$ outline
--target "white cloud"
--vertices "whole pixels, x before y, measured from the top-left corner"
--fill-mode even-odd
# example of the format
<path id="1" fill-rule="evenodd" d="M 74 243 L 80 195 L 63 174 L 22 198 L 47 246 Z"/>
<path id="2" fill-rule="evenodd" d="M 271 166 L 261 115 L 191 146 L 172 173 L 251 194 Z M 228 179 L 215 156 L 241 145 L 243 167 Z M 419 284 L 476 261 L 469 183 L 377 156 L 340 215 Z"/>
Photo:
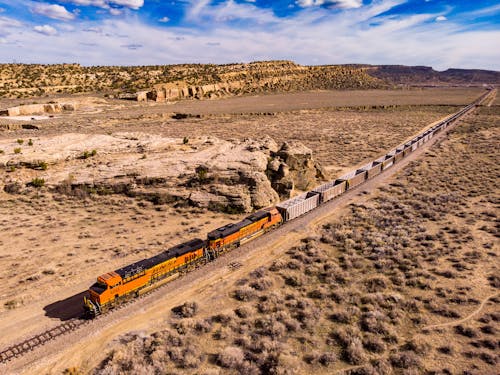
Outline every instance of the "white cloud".
<path id="1" fill-rule="evenodd" d="M 170 21 L 169 17 L 165 16 L 161 18 L 157 21 L 164 23 L 166 23 Z"/>
<path id="2" fill-rule="evenodd" d="M 141 8 L 144 4 L 144 0 L 62 0 L 65 2 L 71 3 L 75 5 L 88 6 L 93 6 L 102 8 L 106 9 L 110 9 L 113 5 L 137 10 L 137 9 Z"/>
<path id="3" fill-rule="evenodd" d="M 141 8 L 144 4 L 144 0 L 109 0 L 109 3 L 112 4 L 127 7 L 133 9 L 137 9 Z"/>
<path id="4" fill-rule="evenodd" d="M 41 26 L 35 26 L 33 29 L 35 32 L 49 36 L 53 36 L 58 34 L 57 30 L 53 27 L 49 25 L 45 25 Z"/>
<path id="5" fill-rule="evenodd" d="M 7 17 L 0 16 L 0 30 L 3 30 L 8 28 L 15 27 L 22 27 L 23 25 L 20 21 Z"/>
<path id="6" fill-rule="evenodd" d="M 123 14 L 123 11 L 121 9 L 113 8 L 109 8 L 109 13 L 114 16 L 118 16 Z"/>
<path id="7" fill-rule="evenodd" d="M 442 15 L 439 16 L 435 18 L 436 19 L 434 20 L 438 22 L 444 21 L 448 20 L 446 19 L 448 18 Z"/>
<path id="8" fill-rule="evenodd" d="M 32 29 L 9 28 L 9 34 L 0 36 L 7 43 L 16 43 L 16 48 L 0 49 L 0 61 L 16 60 L 26 62 L 55 63 L 63 61 L 73 61 L 88 65 L 147 65 L 183 63 L 189 62 L 216 63 L 278 59 L 290 59 L 302 64 L 339 64 L 348 63 L 430 65 L 438 69 L 445 69 L 450 67 L 494 69 L 500 70 L 500 50 L 492 48 L 500 38 L 500 30 L 467 30 L 455 20 L 438 23 L 433 22 L 440 14 L 422 14 L 410 16 L 381 16 L 384 12 L 406 0 L 376 0 L 362 8 L 346 9 L 342 12 L 332 12 L 320 7 L 312 7 L 285 18 L 278 17 L 271 11 L 258 8 L 248 2 L 239 4 L 233 1 L 211 5 L 209 1 L 201 0 L 196 3 L 192 1 L 189 15 L 196 26 L 168 28 L 145 24 L 131 12 L 124 12 L 123 17 L 111 18 L 100 22 L 83 20 L 72 24 L 75 30 L 64 30 L 57 25 L 60 37 L 46 44 L 46 36 Z M 214 25 L 217 21 L 217 26 L 200 29 L 198 25 Z M 74 48 L 79 43 L 86 48 Z M 232 22 L 241 19 L 245 22 Z"/>
<path id="9" fill-rule="evenodd" d="M 301 7 L 307 7 L 320 6 L 324 5 L 326 6 L 340 8 L 344 9 L 357 8 L 361 7 L 363 4 L 363 0 L 297 0 L 295 3 Z"/>
<path id="10" fill-rule="evenodd" d="M 39 14 L 45 16 L 49 18 L 67 21 L 73 20 L 75 17 L 75 15 L 67 11 L 65 7 L 57 4 L 51 4 L 42 3 L 35 5 L 32 9 L 33 13 Z"/>

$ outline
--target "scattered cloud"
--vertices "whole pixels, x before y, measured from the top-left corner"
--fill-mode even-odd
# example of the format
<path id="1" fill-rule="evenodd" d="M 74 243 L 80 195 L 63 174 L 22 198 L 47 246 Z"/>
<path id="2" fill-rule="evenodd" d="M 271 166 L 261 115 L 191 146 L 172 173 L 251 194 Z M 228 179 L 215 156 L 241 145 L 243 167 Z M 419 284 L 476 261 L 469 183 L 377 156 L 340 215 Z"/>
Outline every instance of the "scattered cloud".
<path id="1" fill-rule="evenodd" d="M 143 45 L 139 44 L 128 44 L 126 45 L 121 45 L 120 47 L 129 49 L 130 50 L 136 50 L 143 47 Z"/>
<path id="2" fill-rule="evenodd" d="M 12 60 L 33 62 L 34 56 L 40 63 L 55 63 L 63 61 L 73 61 L 88 65 L 130 65 L 182 63 L 186 62 L 217 63 L 278 59 L 288 59 L 303 64 L 331 64 L 354 63 L 383 64 L 428 65 L 441 69 L 452 67 L 500 69 L 500 50 L 490 47 L 500 40 L 500 22 L 491 21 L 500 10 L 500 6 L 451 5 L 443 7 L 445 0 L 425 3 L 419 0 L 419 9 L 409 8 L 416 0 L 290 0 L 276 5 L 262 6 L 262 1 L 212 0 L 152 1 L 132 0 L 0 0 L 0 6 L 6 9 L 0 16 L 0 40 L 16 46 L 15 50 L 0 49 L 0 61 Z M 40 22 L 35 14 L 52 18 Z M 61 35 L 46 43 L 47 35 Z M 168 27 L 162 27 L 159 23 L 168 23 Z M 467 6 L 457 13 L 459 6 Z"/>
<path id="3" fill-rule="evenodd" d="M 123 11 L 121 9 L 115 8 L 110 8 L 109 11 L 110 14 L 114 16 L 118 16 L 123 14 Z"/>
<path id="4" fill-rule="evenodd" d="M 120 6 L 127 7 L 131 9 L 137 9 L 141 8 L 144 4 L 144 0 L 109 0 L 109 3 L 112 4 Z"/>
<path id="5" fill-rule="evenodd" d="M 360 8 L 363 4 L 363 0 L 296 0 L 296 4 L 302 7 L 325 6 L 335 8 L 349 9 L 352 8 Z"/>
<path id="6" fill-rule="evenodd" d="M 64 2 L 82 6 L 93 6 L 102 8 L 107 9 L 111 8 L 113 6 L 119 6 L 136 10 L 144 6 L 144 0 L 63 0 Z"/>
<path id="7" fill-rule="evenodd" d="M 21 22 L 13 18 L 0 16 L 0 34 L 1 34 L 3 30 L 10 28 L 22 27 L 23 25 Z"/>
<path id="8" fill-rule="evenodd" d="M 53 36 L 58 34 L 57 30 L 53 27 L 49 25 L 42 25 L 44 26 L 37 25 L 39 26 L 35 26 L 33 29 L 35 32 L 49 36 Z"/>
<path id="9" fill-rule="evenodd" d="M 66 21 L 70 21 L 75 18 L 75 14 L 71 13 L 63 6 L 56 4 L 39 3 L 39 4 L 34 5 L 32 9 L 33 13 L 37 14 L 42 15 L 49 18 L 54 19 Z"/>

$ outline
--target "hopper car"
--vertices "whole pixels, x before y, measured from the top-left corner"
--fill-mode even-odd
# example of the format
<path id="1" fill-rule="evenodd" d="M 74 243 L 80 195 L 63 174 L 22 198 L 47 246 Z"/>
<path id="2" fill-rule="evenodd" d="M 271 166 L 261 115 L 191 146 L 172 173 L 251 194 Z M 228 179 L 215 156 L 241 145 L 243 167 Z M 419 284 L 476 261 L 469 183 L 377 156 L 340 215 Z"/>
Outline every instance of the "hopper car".
<path id="1" fill-rule="evenodd" d="M 84 299 L 84 308 L 89 317 L 94 317 L 103 313 L 124 301 L 148 291 L 164 283 L 185 270 L 215 258 L 228 249 L 234 248 L 282 224 L 295 219 L 313 210 L 317 207 L 354 188 L 381 173 L 409 155 L 438 133 L 472 110 L 490 95 L 489 91 L 459 111 L 421 133 L 411 140 L 400 145 L 381 157 L 334 180 L 321 185 L 310 191 L 280 203 L 273 207 L 256 212 L 236 223 L 230 223 L 208 233 L 206 239 L 197 238 L 173 247 L 153 257 L 144 259 L 119 269 L 99 276 L 96 281 L 89 289 Z"/>

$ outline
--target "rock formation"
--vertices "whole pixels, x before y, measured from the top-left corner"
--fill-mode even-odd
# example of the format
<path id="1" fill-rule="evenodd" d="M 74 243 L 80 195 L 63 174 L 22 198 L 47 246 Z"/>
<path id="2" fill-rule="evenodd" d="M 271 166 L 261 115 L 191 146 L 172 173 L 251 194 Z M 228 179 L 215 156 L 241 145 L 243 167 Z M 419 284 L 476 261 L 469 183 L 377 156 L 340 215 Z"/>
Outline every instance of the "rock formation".
<path id="1" fill-rule="evenodd" d="M 175 101 L 188 98 L 195 99 L 207 99 L 252 93 L 308 90 L 315 89 L 336 89 L 373 88 L 381 86 L 381 82 L 367 74 L 364 69 L 359 67 L 329 66 L 317 66 L 311 67 L 298 65 L 287 61 L 276 61 L 245 64 L 238 64 L 219 66 L 210 66 L 210 71 L 196 71 L 182 79 L 154 85 L 149 92 L 141 91 L 136 94 L 137 101 L 151 100 L 156 101 Z"/>
<path id="2" fill-rule="evenodd" d="M 21 192 L 29 187 L 34 178 L 43 178 L 45 187 L 60 193 L 82 196 L 94 194 L 124 194 L 160 204 L 165 203 L 196 206 L 218 211 L 231 212 L 248 212 L 275 204 L 281 198 L 288 198 L 294 191 L 308 189 L 317 184 L 323 176 L 322 168 L 313 160 L 311 150 L 299 143 L 286 143 L 280 147 L 270 138 L 226 141 L 213 137 L 203 137 L 185 140 L 140 133 L 117 133 L 112 135 L 66 134 L 62 136 L 33 138 L 30 147 L 22 147 L 22 152 L 16 152 L 20 145 L 14 140 L 0 140 L 0 149 L 5 150 L 0 156 L 0 166 L 12 169 L 2 188 L 7 192 Z"/>
<path id="3" fill-rule="evenodd" d="M 5 110 L 0 111 L 0 115 L 9 116 L 25 116 L 43 114 L 50 114 L 59 113 L 63 111 L 75 111 L 75 103 L 48 103 L 46 104 L 31 104 L 13 107 L 8 108 Z"/>

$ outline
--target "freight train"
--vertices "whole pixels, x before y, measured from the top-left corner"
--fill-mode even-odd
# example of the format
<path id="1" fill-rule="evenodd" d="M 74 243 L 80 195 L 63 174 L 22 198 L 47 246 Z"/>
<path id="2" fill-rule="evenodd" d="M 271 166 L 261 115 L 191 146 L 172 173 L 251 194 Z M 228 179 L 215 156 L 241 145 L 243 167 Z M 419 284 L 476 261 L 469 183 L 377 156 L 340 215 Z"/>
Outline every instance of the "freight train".
<path id="1" fill-rule="evenodd" d="M 95 317 L 123 302 L 161 285 L 180 272 L 216 258 L 223 252 L 241 245 L 284 223 L 303 215 L 349 190 L 376 176 L 400 161 L 428 141 L 435 135 L 475 108 L 491 93 L 487 92 L 469 105 L 418 135 L 409 141 L 396 147 L 385 155 L 334 180 L 321 185 L 310 191 L 280 203 L 273 207 L 256 212 L 237 223 L 231 223 L 210 232 L 204 240 L 197 238 L 173 247 L 159 254 L 105 274 L 98 277 L 84 298 L 84 308 L 88 316 Z"/>

